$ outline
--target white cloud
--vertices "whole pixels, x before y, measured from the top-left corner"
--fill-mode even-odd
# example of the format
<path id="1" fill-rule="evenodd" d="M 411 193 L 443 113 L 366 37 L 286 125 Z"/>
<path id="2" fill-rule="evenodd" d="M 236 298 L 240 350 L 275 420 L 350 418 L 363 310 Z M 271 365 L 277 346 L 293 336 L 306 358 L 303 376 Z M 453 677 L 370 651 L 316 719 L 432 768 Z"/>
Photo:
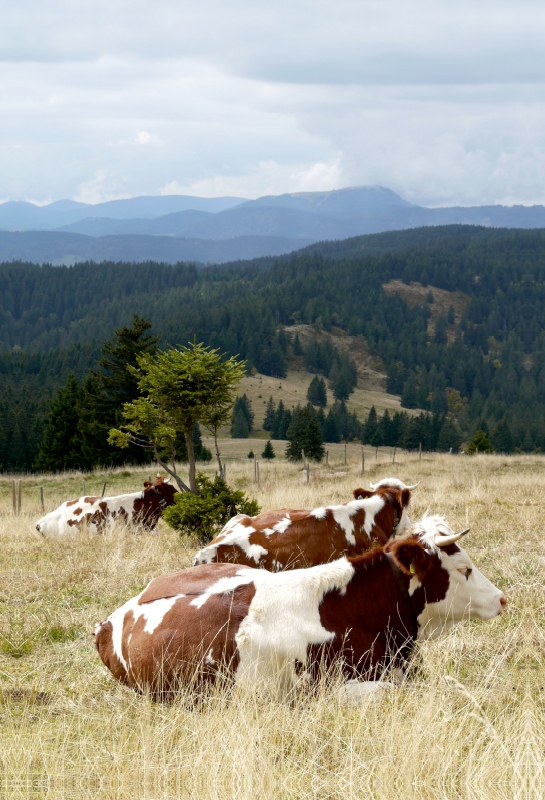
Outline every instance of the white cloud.
<path id="1" fill-rule="evenodd" d="M 545 61 L 542 56 L 545 5 L 531 0 L 452 0 L 448 3 L 435 0 L 334 0 L 231 0 L 227 5 L 216 0 L 130 0 L 81 0 L 76 5 L 60 0 L 21 0 L 4 11 L 0 36 L 0 115 L 0 196 L 15 199 L 74 197 L 91 202 L 125 196 L 171 192 L 255 196 L 262 194 L 337 188 L 343 185 L 374 184 L 386 185 L 417 203 L 545 202 L 545 127 L 544 123 Z"/>

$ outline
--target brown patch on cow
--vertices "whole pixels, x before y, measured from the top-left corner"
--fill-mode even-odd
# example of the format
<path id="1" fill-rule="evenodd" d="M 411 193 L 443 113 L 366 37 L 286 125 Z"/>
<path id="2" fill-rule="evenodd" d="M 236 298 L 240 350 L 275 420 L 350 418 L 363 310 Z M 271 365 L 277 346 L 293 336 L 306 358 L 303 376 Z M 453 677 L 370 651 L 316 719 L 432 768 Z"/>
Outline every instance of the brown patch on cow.
<path id="1" fill-rule="evenodd" d="M 99 497 L 85 497 L 83 499 L 85 503 L 90 504 L 96 503 L 98 501 L 102 499 Z"/>
<path id="2" fill-rule="evenodd" d="M 142 499 L 138 498 L 134 501 L 133 506 L 133 513 L 139 513 L 143 507 L 144 504 Z"/>
<path id="3" fill-rule="evenodd" d="M 353 495 L 355 499 L 362 499 L 370 497 L 375 493 L 371 490 L 367 490 L 363 488 L 358 488 L 353 491 Z"/>
<path id="4" fill-rule="evenodd" d="M 67 523 L 70 527 L 75 526 L 77 526 L 81 524 L 81 520 L 79 521 L 75 519 L 69 519 L 68 518 Z"/>
<path id="5" fill-rule="evenodd" d="M 129 665 L 128 683 L 136 689 L 149 692 L 155 699 L 167 700 L 182 686 L 196 687 L 199 683 L 215 681 L 219 675 L 233 675 L 238 665 L 239 657 L 235 639 L 241 623 L 247 615 L 250 604 L 255 594 L 254 583 L 242 585 L 229 592 L 210 596 L 199 610 L 190 604 L 194 594 L 203 592 L 228 572 L 232 575 L 237 570 L 226 564 L 223 569 L 195 568 L 174 575 L 161 576 L 148 587 L 149 602 L 186 590 L 190 596 L 178 598 L 151 634 L 145 632 L 146 621 L 143 614 L 134 622 L 133 612 L 128 612 L 123 620 L 122 647 L 123 656 Z M 111 658 L 110 651 L 98 649 L 102 659 Z M 161 586 L 169 593 L 161 594 Z M 189 592 L 189 588 L 197 591 Z"/>
<path id="6" fill-rule="evenodd" d="M 66 502 L 66 506 L 68 507 L 77 504 L 79 501 L 79 499 L 77 499 L 75 500 Z"/>
<path id="7" fill-rule="evenodd" d="M 413 537 L 405 539 L 389 542 L 384 549 L 392 554 L 397 564 L 404 573 L 409 576 L 416 575 L 421 582 L 432 565 L 431 562 L 434 558 L 439 561 L 438 556 L 430 554 L 419 540 Z"/>
<path id="8" fill-rule="evenodd" d="M 144 591 L 138 601 L 140 605 L 159 599 L 176 596 L 180 594 L 193 595 L 203 593 L 214 582 L 222 578 L 235 576 L 239 569 L 240 565 L 223 564 L 225 565 L 215 565 L 208 569 L 206 565 L 189 568 L 177 573 L 163 575 L 153 580 Z"/>
<path id="9" fill-rule="evenodd" d="M 74 516 L 75 515 L 78 515 L 82 513 L 82 508 L 79 507 L 73 511 Z"/>

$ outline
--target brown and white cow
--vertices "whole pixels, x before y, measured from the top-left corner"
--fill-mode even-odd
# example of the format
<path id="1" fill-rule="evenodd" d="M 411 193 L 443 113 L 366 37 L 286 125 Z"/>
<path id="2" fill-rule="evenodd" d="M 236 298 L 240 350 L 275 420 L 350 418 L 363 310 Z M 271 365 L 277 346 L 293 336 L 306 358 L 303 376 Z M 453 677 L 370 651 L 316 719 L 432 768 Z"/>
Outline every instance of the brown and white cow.
<path id="1" fill-rule="evenodd" d="M 283 695 L 295 684 L 297 669 L 305 668 L 311 677 L 317 677 L 321 664 L 339 663 L 344 677 L 351 685 L 363 686 L 362 678 L 379 679 L 385 667 L 401 667 L 417 639 L 434 638 L 465 618 L 490 619 L 501 614 L 506 602 L 503 593 L 475 568 L 466 552 L 455 543 L 463 534 L 454 534 L 441 516 L 425 517 L 410 537 L 393 540 L 364 554 L 305 569 L 275 572 L 229 564 L 203 565 L 154 579 L 144 590 L 95 627 L 95 641 L 101 659 L 119 681 L 135 689 L 148 692 L 159 699 L 166 699 L 180 687 L 215 681 L 218 675 L 232 675 L 236 682 L 261 684 L 273 682 Z"/>
<path id="2" fill-rule="evenodd" d="M 173 504 L 176 490 L 163 476 L 158 476 L 154 482 L 145 481 L 143 491 L 105 498 L 89 496 L 65 502 L 55 510 L 42 517 L 36 524 L 36 529 L 44 535 L 62 535 L 76 531 L 85 526 L 92 532 L 102 532 L 117 520 L 123 520 L 152 529 L 156 526 L 164 508 Z"/>
<path id="3" fill-rule="evenodd" d="M 378 543 L 385 544 L 393 535 L 406 533 L 410 524 L 407 509 L 414 486 L 408 487 L 396 478 L 387 478 L 372 486 L 371 491 L 359 488 L 354 491 L 354 500 L 345 504 L 306 510 L 281 509 L 262 513 L 254 517 L 240 514 L 231 519 L 214 539 L 196 554 L 193 565 L 227 562 L 259 567 L 274 571 L 307 567 L 329 562 L 343 555 L 353 556 L 366 551 Z"/>

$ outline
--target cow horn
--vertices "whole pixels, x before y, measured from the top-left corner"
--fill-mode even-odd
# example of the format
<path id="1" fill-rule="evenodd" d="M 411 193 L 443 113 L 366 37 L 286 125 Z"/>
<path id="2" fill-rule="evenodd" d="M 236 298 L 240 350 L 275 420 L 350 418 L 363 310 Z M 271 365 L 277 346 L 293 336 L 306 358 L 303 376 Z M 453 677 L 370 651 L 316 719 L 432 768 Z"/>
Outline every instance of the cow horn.
<path id="1" fill-rule="evenodd" d="M 400 481 L 393 479 L 393 482 L 390 484 L 385 480 L 380 481 L 375 484 L 371 483 L 369 484 L 372 491 L 376 491 L 376 489 L 382 486 L 386 486 L 390 485 L 400 489 L 401 490 L 405 489 L 414 490 L 419 485 L 419 481 L 417 484 L 410 486 L 405 485 Z"/>
<path id="2" fill-rule="evenodd" d="M 445 547 L 458 541 L 462 537 L 466 535 L 470 530 L 470 528 L 468 528 L 459 533 L 448 536 L 437 534 L 434 539 L 435 545 L 439 547 Z"/>

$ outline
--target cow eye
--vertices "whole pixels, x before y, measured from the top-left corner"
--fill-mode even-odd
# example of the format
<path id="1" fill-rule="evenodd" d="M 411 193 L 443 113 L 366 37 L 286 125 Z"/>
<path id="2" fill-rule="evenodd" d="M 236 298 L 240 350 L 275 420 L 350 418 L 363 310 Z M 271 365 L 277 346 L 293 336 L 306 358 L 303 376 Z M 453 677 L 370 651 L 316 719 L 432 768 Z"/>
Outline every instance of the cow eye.
<path id="1" fill-rule="evenodd" d="M 472 572 L 472 568 L 462 568 L 459 570 L 465 577 L 467 581 Z"/>

